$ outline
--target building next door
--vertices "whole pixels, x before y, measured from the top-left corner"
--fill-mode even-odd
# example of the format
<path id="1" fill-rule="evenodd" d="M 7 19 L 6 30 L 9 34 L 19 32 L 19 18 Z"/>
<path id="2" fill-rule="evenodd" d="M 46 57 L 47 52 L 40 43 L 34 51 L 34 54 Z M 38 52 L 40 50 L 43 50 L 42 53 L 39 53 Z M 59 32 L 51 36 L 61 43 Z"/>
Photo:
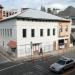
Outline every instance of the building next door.
<path id="1" fill-rule="evenodd" d="M 65 48 L 67 48 L 69 46 L 69 42 L 68 39 L 65 39 L 64 44 L 65 44 Z"/>

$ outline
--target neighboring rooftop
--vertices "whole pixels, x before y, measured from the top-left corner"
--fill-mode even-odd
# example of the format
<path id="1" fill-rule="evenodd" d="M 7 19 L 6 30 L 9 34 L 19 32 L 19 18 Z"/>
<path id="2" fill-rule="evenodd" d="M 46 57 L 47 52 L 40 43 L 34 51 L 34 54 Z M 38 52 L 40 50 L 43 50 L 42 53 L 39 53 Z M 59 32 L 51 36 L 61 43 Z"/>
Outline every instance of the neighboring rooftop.
<path id="1" fill-rule="evenodd" d="M 72 6 L 67 7 L 64 11 L 60 11 L 57 15 L 61 17 L 70 17 L 68 16 L 72 17 L 70 16 L 75 16 L 75 8 Z"/>
<path id="2" fill-rule="evenodd" d="M 18 13 L 14 15 L 9 17 L 2 20 L 0 21 L 2 21 L 14 18 L 18 18 L 31 19 L 35 19 L 40 20 L 38 19 L 43 20 L 50 20 L 63 21 L 70 21 L 67 19 L 65 19 L 51 14 L 48 14 L 48 13 L 37 10 L 32 9 L 28 9 L 20 13 Z"/>
<path id="3" fill-rule="evenodd" d="M 1 6 L 0 4 L 0 8 L 3 8 L 2 4 Z"/>

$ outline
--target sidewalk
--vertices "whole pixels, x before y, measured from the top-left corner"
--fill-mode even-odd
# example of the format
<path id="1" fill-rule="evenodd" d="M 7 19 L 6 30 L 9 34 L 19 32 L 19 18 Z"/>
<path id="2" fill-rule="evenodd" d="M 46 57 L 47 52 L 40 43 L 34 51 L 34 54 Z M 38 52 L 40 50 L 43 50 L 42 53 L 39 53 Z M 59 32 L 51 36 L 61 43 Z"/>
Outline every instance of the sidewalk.
<path id="1" fill-rule="evenodd" d="M 7 58 L 11 61 L 12 61 L 15 59 L 11 56 L 13 55 L 11 55 L 6 51 L 4 50 L 6 49 L 0 46 L 0 54 Z"/>
<path id="2" fill-rule="evenodd" d="M 13 56 L 9 53 L 7 53 L 7 52 L 2 49 L 4 48 L 0 48 L 0 53 L 1 53 L 5 56 L 12 61 L 23 60 L 25 61 L 38 59 L 39 58 L 43 58 L 47 59 L 47 55 L 48 56 L 54 57 L 53 56 L 66 55 L 64 56 L 75 58 L 75 47 L 72 47 L 68 48 L 60 50 L 51 51 L 44 53 L 40 55 L 36 55 L 34 56 L 32 55 L 20 58 L 17 58 Z"/>
<path id="3" fill-rule="evenodd" d="M 75 47 L 72 47 L 68 48 L 60 50 L 51 51 L 44 53 L 40 55 L 36 55 L 32 56 L 34 55 L 30 56 L 32 55 L 20 58 L 16 58 L 15 61 L 18 60 L 22 60 L 26 61 L 31 60 L 35 60 L 40 58 L 47 59 L 48 56 L 52 56 L 51 57 L 63 55 L 69 57 L 72 55 L 73 52 L 75 58 Z"/>

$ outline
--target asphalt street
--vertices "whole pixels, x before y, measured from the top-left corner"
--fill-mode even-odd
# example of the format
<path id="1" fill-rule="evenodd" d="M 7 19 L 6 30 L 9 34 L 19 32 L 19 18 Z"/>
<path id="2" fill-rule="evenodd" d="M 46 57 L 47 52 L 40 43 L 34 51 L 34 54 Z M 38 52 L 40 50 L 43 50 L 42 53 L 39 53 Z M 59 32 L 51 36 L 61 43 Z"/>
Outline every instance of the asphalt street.
<path id="1" fill-rule="evenodd" d="M 4 63 L 0 65 L 0 75 L 56 75 L 56 74 L 49 71 L 49 65 L 56 61 L 58 58 L 59 57 L 50 57 L 52 58 L 48 57 L 48 60 L 44 58 L 42 59 L 36 60 L 33 62 L 34 61 L 29 61 L 25 62 L 27 61 L 17 62 L 8 62 L 4 64 Z"/>
<path id="2" fill-rule="evenodd" d="M 24 61 L 9 62 L 1 63 L 0 66 L 0 75 L 72 75 L 70 74 L 75 75 L 74 72 L 75 74 L 75 68 L 72 68 L 66 71 L 62 74 L 60 74 L 54 73 L 49 70 L 49 65 L 50 65 L 55 62 L 57 61 L 60 56 L 55 56 L 57 57 L 47 57 L 47 59 L 45 58 L 40 59 L 36 60 L 33 61 L 35 62 L 31 61 L 26 61 L 22 60 Z"/>

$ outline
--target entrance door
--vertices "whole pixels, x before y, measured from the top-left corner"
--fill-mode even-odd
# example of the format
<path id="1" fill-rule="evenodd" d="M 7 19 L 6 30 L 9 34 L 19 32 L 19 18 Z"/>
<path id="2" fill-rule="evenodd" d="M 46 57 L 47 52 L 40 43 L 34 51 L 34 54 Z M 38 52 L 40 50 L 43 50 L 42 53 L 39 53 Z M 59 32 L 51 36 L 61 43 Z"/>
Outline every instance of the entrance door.
<path id="1" fill-rule="evenodd" d="M 38 55 L 40 50 L 40 43 L 36 43 L 32 45 L 32 50 L 34 55 Z"/>
<path id="2" fill-rule="evenodd" d="M 64 39 L 62 39 L 58 41 L 59 47 L 59 49 L 61 49 L 65 47 L 64 44 Z"/>

